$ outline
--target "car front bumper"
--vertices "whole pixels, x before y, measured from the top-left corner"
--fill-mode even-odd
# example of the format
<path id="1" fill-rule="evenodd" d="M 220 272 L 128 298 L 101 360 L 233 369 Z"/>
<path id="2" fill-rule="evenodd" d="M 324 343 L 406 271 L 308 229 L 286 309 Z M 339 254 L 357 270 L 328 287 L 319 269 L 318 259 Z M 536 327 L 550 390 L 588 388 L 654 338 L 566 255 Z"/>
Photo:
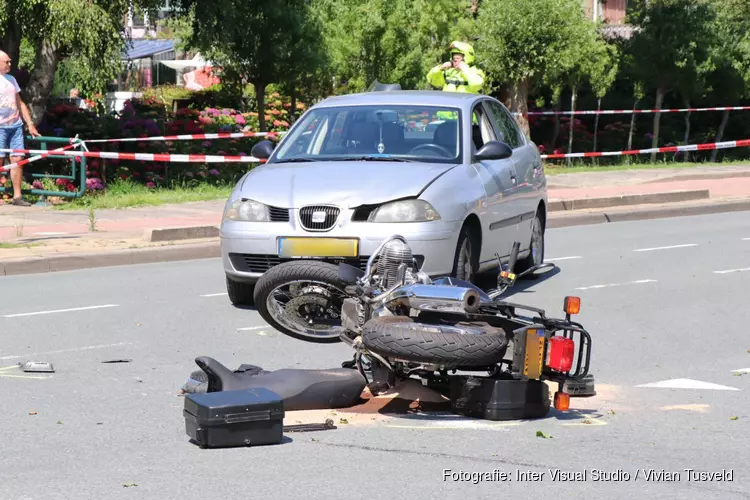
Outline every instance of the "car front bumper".
<path id="1" fill-rule="evenodd" d="M 279 256 L 279 238 L 296 237 L 339 238 L 353 238 L 358 240 L 358 257 L 340 259 L 320 258 L 329 261 L 343 261 L 365 270 L 368 259 L 386 238 L 395 234 L 404 236 L 422 270 L 432 276 L 451 274 L 453 266 L 461 222 L 436 221 L 423 223 L 376 223 L 362 222 L 341 224 L 326 232 L 309 232 L 290 222 L 274 222 L 258 223 L 234 221 L 224 221 L 220 229 L 221 255 L 226 274 L 237 281 L 254 282 L 272 267 L 292 259 Z"/>

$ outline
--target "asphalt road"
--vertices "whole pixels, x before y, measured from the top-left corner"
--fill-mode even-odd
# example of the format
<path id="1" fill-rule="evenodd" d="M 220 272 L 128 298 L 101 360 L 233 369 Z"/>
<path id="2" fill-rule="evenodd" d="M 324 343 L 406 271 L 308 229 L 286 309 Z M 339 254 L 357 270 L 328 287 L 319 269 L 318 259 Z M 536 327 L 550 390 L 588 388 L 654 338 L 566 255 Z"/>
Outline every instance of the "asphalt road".
<path id="1" fill-rule="evenodd" d="M 554 229 L 547 233 L 547 255 L 560 269 L 511 299 L 561 314 L 563 296 L 574 293 L 583 299 L 580 320 L 594 336 L 592 363 L 599 395 L 571 401 L 577 411 L 567 416 L 554 412 L 542 420 L 506 423 L 425 421 L 396 418 L 364 425 L 339 425 L 335 431 L 289 435 L 290 441 L 278 446 L 225 450 L 201 450 L 187 441 L 182 413 L 184 399 L 176 393 L 195 366 L 194 357 L 207 354 L 233 368 L 247 362 L 270 370 L 282 368 L 331 368 L 351 357 L 343 345 L 316 345 L 296 341 L 265 327 L 255 311 L 232 308 L 227 300 L 220 260 L 181 262 L 0 278 L 0 394 L 4 435 L 0 465 L 0 499 L 197 498 L 390 498 L 398 496 L 450 499 L 516 497 L 707 499 L 750 498 L 747 443 L 750 418 L 750 342 L 747 286 L 750 282 L 750 221 L 741 213 Z M 444 480 L 444 469 L 469 473 L 497 471 L 510 474 L 508 481 L 480 482 Z M 55 374 L 23 374 L 12 365 L 29 359 L 54 363 Z M 686 469 L 711 472 L 732 471 L 731 481 L 689 480 Z M 585 481 L 555 482 L 549 469 L 570 472 L 589 471 Z M 644 475 L 650 471 L 680 472 L 677 482 Z M 527 471 L 544 473 L 543 478 L 519 480 L 517 473 Z M 660 382 L 686 388 L 652 387 Z M 101 363 L 118 359 L 131 359 L 129 363 Z M 538 429 L 552 438 L 536 437 Z"/>

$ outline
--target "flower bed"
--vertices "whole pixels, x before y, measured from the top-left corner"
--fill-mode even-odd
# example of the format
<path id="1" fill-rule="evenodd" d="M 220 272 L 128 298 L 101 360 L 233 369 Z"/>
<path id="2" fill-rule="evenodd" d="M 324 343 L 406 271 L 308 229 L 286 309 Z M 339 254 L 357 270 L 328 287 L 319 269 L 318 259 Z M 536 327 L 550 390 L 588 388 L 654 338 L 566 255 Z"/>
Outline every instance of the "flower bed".
<path id="1" fill-rule="evenodd" d="M 259 131 L 258 113 L 244 112 L 229 108 L 181 109 L 174 113 L 154 96 L 128 101 L 119 116 L 110 116 L 68 105 L 59 105 L 49 109 L 38 129 L 44 136 L 73 137 L 77 134 L 82 139 L 124 138 L 224 132 Z M 107 184 L 117 180 L 128 180 L 150 187 L 162 187 L 177 184 L 184 186 L 199 184 L 229 184 L 235 182 L 255 164 L 245 163 L 209 164 L 106 160 L 88 158 L 86 162 L 87 192 L 102 191 Z M 177 141 L 153 141 L 86 144 L 90 151 L 146 153 L 202 154 L 247 156 L 259 138 Z M 281 132 L 289 129 L 291 103 L 276 93 L 271 93 L 266 106 L 266 124 L 269 132 Z M 72 159 L 51 159 L 34 165 L 44 165 L 45 172 L 55 175 L 70 175 Z M 58 179 L 57 189 L 74 191 L 75 187 L 68 180 Z M 305 110 L 305 104 L 297 103 L 297 115 Z"/>

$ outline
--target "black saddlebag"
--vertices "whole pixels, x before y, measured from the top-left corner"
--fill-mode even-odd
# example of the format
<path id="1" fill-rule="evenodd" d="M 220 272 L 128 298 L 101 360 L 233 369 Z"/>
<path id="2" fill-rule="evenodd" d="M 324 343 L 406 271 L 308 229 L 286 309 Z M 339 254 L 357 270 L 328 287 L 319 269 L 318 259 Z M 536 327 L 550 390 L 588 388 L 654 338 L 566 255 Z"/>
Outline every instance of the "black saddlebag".
<path id="1" fill-rule="evenodd" d="M 256 388 L 186 395 L 183 412 L 188 436 L 202 448 L 213 448 L 281 444 L 283 437 L 284 408 L 280 396 L 267 388 Z"/>
<path id="2" fill-rule="evenodd" d="M 494 379 L 488 377 L 450 376 L 450 396 L 452 412 L 465 416 L 496 421 L 538 418 L 546 416 L 550 409 L 551 403 L 547 384 L 537 380 L 526 380 Z"/>

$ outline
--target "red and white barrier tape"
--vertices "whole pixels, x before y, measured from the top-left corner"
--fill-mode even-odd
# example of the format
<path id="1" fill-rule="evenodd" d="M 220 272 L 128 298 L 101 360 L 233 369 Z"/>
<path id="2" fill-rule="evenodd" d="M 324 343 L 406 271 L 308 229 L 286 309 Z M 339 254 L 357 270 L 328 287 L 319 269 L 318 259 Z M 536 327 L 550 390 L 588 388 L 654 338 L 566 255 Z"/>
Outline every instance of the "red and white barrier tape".
<path id="1" fill-rule="evenodd" d="M 535 111 L 527 112 L 525 116 L 558 115 L 598 115 L 633 114 L 673 113 L 684 112 L 730 111 L 735 111 L 750 110 L 750 106 L 739 106 L 735 107 L 720 107 L 698 108 L 685 108 L 655 109 L 607 110 L 590 110 L 568 111 Z M 515 112 L 514 115 L 521 115 L 522 113 Z"/>
<path id="2" fill-rule="evenodd" d="M 84 143 L 80 142 L 52 150 L 47 150 L 45 153 L 25 159 L 0 167 L 0 171 L 8 171 L 17 168 L 26 164 L 31 163 L 55 154 L 71 149 Z M 15 151 L 11 150 L 1 150 L 6 152 L 11 151 L 11 154 Z"/>
<path id="3" fill-rule="evenodd" d="M 143 153 L 130 153 L 75 151 L 60 151 L 54 153 L 57 155 L 79 157 L 140 161 L 159 162 L 194 163 L 234 163 L 238 162 L 261 163 L 265 161 L 249 156 L 206 155 L 194 154 L 165 154 Z M 52 153 L 48 150 L 24 150 L 0 149 L 1 152 L 35 154 L 41 154 Z"/>
<path id="4" fill-rule="evenodd" d="M 285 134 L 283 132 L 239 132 L 235 133 L 218 133 L 196 134 L 189 134 L 166 136 L 137 137 L 106 139 L 100 139 L 86 140 L 85 143 L 102 143 L 125 142 L 169 141 L 196 140 L 221 139 L 234 138 L 263 137 L 274 137 Z"/>
<path id="5" fill-rule="evenodd" d="M 644 154 L 659 153 L 669 153 L 681 151 L 699 151 L 736 148 L 743 147 L 750 147 L 750 139 L 743 140 L 722 142 L 679 146 L 673 146 L 657 148 L 611 152 L 593 152 L 562 154 L 555 154 L 541 155 L 541 159 L 577 158 L 586 157 L 597 157 Z"/>

